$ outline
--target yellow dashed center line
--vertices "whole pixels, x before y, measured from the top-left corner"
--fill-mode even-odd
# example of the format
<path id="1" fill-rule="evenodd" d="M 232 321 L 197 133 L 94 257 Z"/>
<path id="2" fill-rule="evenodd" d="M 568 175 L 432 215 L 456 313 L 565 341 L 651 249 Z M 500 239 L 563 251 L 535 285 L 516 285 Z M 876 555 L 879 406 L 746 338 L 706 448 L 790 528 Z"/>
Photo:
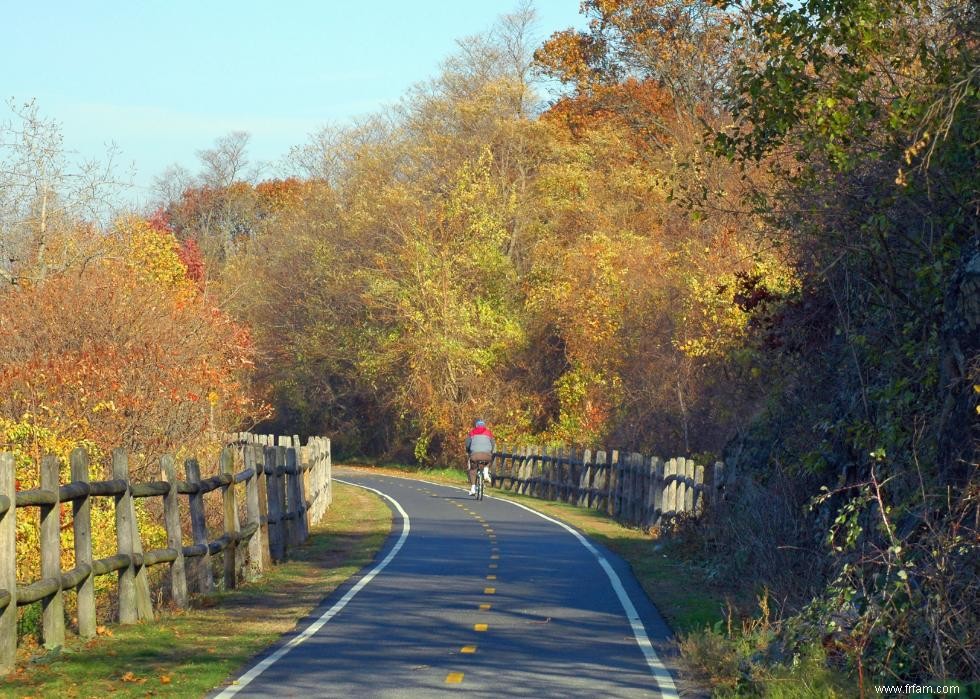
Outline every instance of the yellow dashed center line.
<path id="1" fill-rule="evenodd" d="M 487 566 L 491 569 L 496 569 L 498 566 L 498 564 L 492 563 Z"/>
<path id="2" fill-rule="evenodd" d="M 473 625 L 474 631 L 481 632 L 486 632 L 488 629 L 488 624 L 484 623 L 477 623 Z"/>
<path id="3" fill-rule="evenodd" d="M 492 554 L 490 558 L 492 559 L 490 560 L 499 560 L 499 555 L 497 554 Z"/>
<path id="4" fill-rule="evenodd" d="M 486 578 L 488 580 L 496 580 L 498 576 L 494 575 L 487 575 Z"/>
<path id="5" fill-rule="evenodd" d="M 479 605 L 479 610 L 483 611 L 487 611 L 491 608 L 491 604 L 487 603 L 483 603 Z"/>
<path id="6" fill-rule="evenodd" d="M 478 646 L 472 645 L 468 645 L 461 648 L 460 652 L 464 654 L 472 654 L 476 652 Z"/>
<path id="7" fill-rule="evenodd" d="M 489 595 L 494 595 L 496 591 L 494 587 L 486 587 L 484 590 L 484 594 Z"/>
<path id="8" fill-rule="evenodd" d="M 445 683 L 450 684 L 459 684 L 463 682 L 464 673 L 458 672 L 451 672 L 446 676 Z"/>

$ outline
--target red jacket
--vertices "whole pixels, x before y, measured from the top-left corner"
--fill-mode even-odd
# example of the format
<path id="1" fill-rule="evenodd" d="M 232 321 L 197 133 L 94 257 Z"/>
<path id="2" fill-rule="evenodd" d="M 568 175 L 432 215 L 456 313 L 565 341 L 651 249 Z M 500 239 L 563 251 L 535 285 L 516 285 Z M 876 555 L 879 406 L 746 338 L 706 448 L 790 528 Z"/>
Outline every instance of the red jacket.
<path id="1" fill-rule="evenodd" d="M 483 452 L 492 453 L 495 449 L 495 439 L 491 430 L 485 426 L 473 427 L 466 440 L 466 449 L 467 453 L 478 453 Z"/>

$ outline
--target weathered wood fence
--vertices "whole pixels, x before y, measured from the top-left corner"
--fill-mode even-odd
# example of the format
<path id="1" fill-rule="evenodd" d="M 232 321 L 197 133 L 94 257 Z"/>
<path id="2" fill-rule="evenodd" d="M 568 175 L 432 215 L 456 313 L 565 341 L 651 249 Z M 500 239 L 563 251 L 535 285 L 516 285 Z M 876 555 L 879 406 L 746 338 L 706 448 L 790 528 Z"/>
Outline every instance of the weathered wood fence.
<path id="1" fill-rule="evenodd" d="M 699 516 L 710 501 L 716 501 L 725 486 L 726 473 L 723 462 L 716 462 L 707 473 L 704 466 L 682 457 L 665 460 L 636 453 L 622 454 L 615 450 L 577 450 L 565 448 L 513 447 L 501 445 L 494 455 L 490 470 L 494 485 L 514 492 L 544 499 L 564 502 L 605 512 L 624 524 L 647 528 L 663 523 L 665 519 L 685 513 Z"/>
<path id="2" fill-rule="evenodd" d="M 131 482 L 127 453 L 119 448 L 112 453 L 112 480 L 89 480 L 89 455 L 80 448 L 70 454 L 71 482 L 59 484 L 60 461 L 56 456 L 43 456 L 40 465 L 40 488 L 16 491 L 14 455 L 0 452 L 0 675 L 13 670 L 17 639 L 17 608 L 38 601 L 42 606 L 42 637 L 45 647 L 56 648 L 65 642 L 64 591 L 76 590 L 78 635 L 87 639 L 97 634 L 95 577 L 116 573 L 118 588 L 118 621 L 124 625 L 154 618 L 147 568 L 167 563 L 170 598 L 177 607 L 186 607 L 189 592 L 207 593 L 214 590 L 212 557 L 222 556 L 224 587 L 233 589 L 241 578 L 254 579 L 264 569 L 285 558 L 289 549 L 303 543 L 332 500 L 330 440 L 314 436 L 302 447 L 298 437 L 279 437 L 241 433 L 231 436 L 220 457 L 218 474 L 202 480 L 200 465 L 193 457 L 184 462 L 185 479 L 179 479 L 172 455 L 160 458 L 162 480 L 140 483 Z M 41 579 L 26 585 L 17 585 L 16 509 L 28 507 L 40 508 Z M 117 554 L 93 561 L 91 526 L 91 502 L 96 497 L 114 498 Z M 168 547 L 144 552 L 133 499 L 161 496 L 163 522 Z M 61 569 L 61 509 L 65 503 L 72 503 L 75 567 L 67 571 Z M 224 514 L 221 534 L 211 540 L 205 516 L 204 495 L 219 490 Z M 234 485 L 244 483 L 244 508 Z M 236 473 L 234 463 L 244 467 Z"/>

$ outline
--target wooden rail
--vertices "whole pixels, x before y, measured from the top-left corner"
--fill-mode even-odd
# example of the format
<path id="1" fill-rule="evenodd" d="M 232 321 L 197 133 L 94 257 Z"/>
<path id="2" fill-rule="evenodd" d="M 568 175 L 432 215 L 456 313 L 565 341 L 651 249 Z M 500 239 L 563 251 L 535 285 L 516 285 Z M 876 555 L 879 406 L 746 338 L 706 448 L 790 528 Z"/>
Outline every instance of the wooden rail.
<path id="1" fill-rule="evenodd" d="M 185 480 L 178 477 L 173 456 L 160 458 L 162 480 L 139 483 L 130 481 L 128 457 L 124 450 L 113 450 L 111 480 L 89 481 L 89 456 L 80 448 L 70 455 L 71 482 L 59 485 L 60 460 L 53 455 L 41 458 L 39 489 L 16 491 L 14 456 L 0 452 L 0 675 L 13 670 L 17 639 L 17 607 L 42 602 L 42 637 L 45 647 L 54 648 L 65 644 L 64 591 L 76 590 L 78 633 L 88 639 L 97 633 L 94 578 L 115 573 L 118 581 L 118 621 L 124 625 L 154 618 L 147 568 L 167 563 L 170 593 L 175 606 L 186 607 L 189 592 L 209 593 L 215 588 L 211 558 L 221 554 L 224 587 L 234 588 L 241 577 L 251 580 L 272 564 L 284 560 L 290 548 L 305 542 L 311 527 L 321 519 L 332 501 L 330 441 L 316 436 L 303 447 L 297 437 L 279 437 L 241 433 L 229 436 L 228 445 L 222 450 L 218 473 L 204 480 L 196 458 L 184 462 Z M 16 584 L 16 509 L 26 507 L 40 508 L 41 579 L 26 585 Z M 97 497 L 113 498 L 117 541 L 117 554 L 93 560 L 91 528 L 91 500 Z M 145 552 L 137 523 L 134 499 L 162 497 L 163 523 L 167 537 L 167 547 Z M 75 568 L 61 571 L 61 508 L 72 503 Z M 221 535 L 210 540 L 205 517 L 204 496 L 217 490 L 222 494 L 223 528 Z M 244 525 L 240 520 L 237 484 L 245 484 Z M 191 543 L 186 543 L 181 522 L 185 515 L 190 524 Z M 236 461 L 244 465 L 241 471 L 234 471 Z M 186 496 L 186 508 L 182 506 L 181 496 Z"/>
<path id="2" fill-rule="evenodd" d="M 636 453 L 622 454 L 615 450 L 577 450 L 565 448 L 513 447 L 502 445 L 494 454 L 490 469 L 494 486 L 544 499 L 566 502 L 605 512 L 624 524 L 647 528 L 662 524 L 667 519 L 686 513 L 697 516 L 702 513 L 707 503 L 720 497 L 731 474 L 725 474 L 724 462 L 716 462 L 706 478 L 706 467 L 682 457 L 665 460 Z"/>

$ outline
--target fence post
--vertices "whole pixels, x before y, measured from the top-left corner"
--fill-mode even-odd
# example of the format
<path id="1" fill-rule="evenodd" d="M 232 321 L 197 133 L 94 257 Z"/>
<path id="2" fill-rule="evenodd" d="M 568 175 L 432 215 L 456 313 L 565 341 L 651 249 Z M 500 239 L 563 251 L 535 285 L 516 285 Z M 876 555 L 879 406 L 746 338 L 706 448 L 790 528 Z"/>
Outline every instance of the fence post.
<path id="1" fill-rule="evenodd" d="M 595 509 L 599 509 L 599 493 L 602 488 L 602 483 L 603 465 L 606 460 L 606 452 L 598 449 L 594 452 L 586 449 L 586 456 L 591 455 L 592 459 L 588 469 L 589 485 L 588 495 L 585 506 L 591 510 Z"/>
<path id="2" fill-rule="evenodd" d="M 533 495 L 534 491 L 535 477 L 535 463 L 536 447 L 532 446 L 525 447 L 523 461 L 524 481 L 522 489 L 522 494 Z"/>
<path id="3" fill-rule="evenodd" d="M 308 538 L 310 530 L 312 526 L 312 497 L 313 463 L 310 456 L 311 453 L 309 449 L 303 446 L 297 441 L 294 448 L 296 448 L 300 474 L 301 497 L 303 509 L 303 520 L 304 540 Z"/>
<path id="4" fill-rule="evenodd" d="M 548 480 L 544 470 L 547 466 L 548 448 L 544 447 L 534 446 L 534 489 L 532 493 L 536 498 L 544 498 L 548 497 L 547 493 L 548 487 Z"/>
<path id="5" fill-rule="evenodd" d="M 253 456 L 256 472 L 256 477 L 254 485 L 258 500 L 259 531 L 261 535 L 261 541 L 258 545 L 258 552 L 259 570 L 270 568 L 272 564 L 271 553 L 271 541 L 268 499 L 268 483 L 267 464 L 265 456 L 265 447 L 256 440 L 252 446 Z"/>
<path id="6" fill-rule="evenodd" d="M 324 514 L 331 503 L 332 505 L 332 447 L 330 438 L 322 438 L 324 449 L 325 468 L 324 479 L 324 485 L 327 496 L 324 505 Z"/>
<path id="7" fill-rule="evenodd" d="M 649 512 L 648 501 L 649 486 L 652 479 L 652 475 L 650 469 L 651 458 L 645 455 L 641 455 L 637 463 L 636 486 L 636 523 L 641 527 L 646 520 Z"/>
<path id="8" fill-rule="evenodd" d="M 675 468 L 674 473 L 676 486 L 675 490 L 674 507 L 674 513 L 679 514 L 685 512 L 685 504 L 687 484 L 686 483 L 686 460 L 682 457 L 675 457 Z"/>
<path id="9" fill-rule="evenodd" d="M 614 450 L 610 474 L 611 481 L 609 490 L 610 494 L 610 500 L 607 512 L 618 520 L 622 519 L 625 508 L 624 505 L 624 487 L 628 477 L 628 471 L 629 461 L 628 454 L 620 454 L 618 450 Z"/>
<path id="10" fill-rule="evenodd" d="M 302 517 L 303 505 L 301 501 L 299 482 L 300 475 L 296 449 L 289 445 L 285 450 L 285 466 L 284 464 L 286 491 L 286 510 L 288 514 L 288 526 L 289 546 L 294 547 L 300 545 L 304 540 L 302 528 L 303 515 Z"/>
<path id="11" fill-rule="evenodd" d="M 308 456 L 300 443 L 299 438 L 294 436 L 294 449 L 297 461 L 297 495 L 301 511 L 301 517 L 299 522 L 301 535 L 301 542 L 305 542 L 309 538 L 311 523 L 311 519 L 309 499 L 309 488 L 308 484 L 310 467 Z"/>
<path id="12" fill-rule="evenodd" d="M 326 496 L 325 489 L 325 469 L 326 465 L 321 454 L 321 445 L 319 440 L 311 438 L 308 442 L 308 451 L 312 466 L 311 470 L 313 483 L 313 492 L 311 496 L 312 505 L 313 512 L 312 513 L 311 524 L 318 524 L 322 517 L 323 511 L 323 504 Z"/>
<path id="13" fill-rule="evenodd" d="M 14 670 L 17 641 L 16 536 L 16 518 L 15 514 L 16 490 L 15 462 L 13 454 L 4 452 L 0 454 L 0 497 L 6 509 L 0 516 L 0 591 L 5 591 L 9 595 L 7 604 L 0 612 L 0 675 L 4 675 Z"/>
<path id="14" fill-rule="evenodd" d="M 515 474 L 513 492 L 520 494 L 524 493 L 526 478 L 526 456 L 529 448 L 525 445 L 517 449 L 514 456 L 512 464 L 512 468 Z"/>
<path id="15" fill-rule="evenodd" d="M 192 535 L 194 545 L 203 545 L 205 550 L 203 555 L 195 558 L 192 577 L 196 580 L 198 592 L 204 594 L 212 592 L 214 588 L 213 576 L 211 568 L 210 554 L 208 550 L 209 539 L 207 529 L 203 504 L 203 494 L 199 491 L 189 495 L 189 507 Z M 201 482 L 200 466 L 197 460 L 192 458 L 185 461 L 185 470 L 188 482 L 199 486 Z"/>
<path id="16" fill-rule="evenodd" d="M 53 579 L 59 582 L 58 588 L 50 595 L 42 599 L 42 618 L 44 646 L 50 650 L 64 645 L 65 640 L 63 595 L 60 587 L 61 567 L 60 524 L 60 500 L 54 504 L 40 506 L 40 559 L 42 579 Z M 58 494 L 60 465 L 57 456 L 46 455 L 42 457 L 40 468 L 40 488 Z"/>
<path id="17" fill-rule="evenodd" d="M 279 499 L 279 506 L 281 519 L 283 550 L 284 559 L 288 551 L 293 545 L 293 524 L 289 517 L 289 503 L 288 486 L 286 470 L 286 456 L 287 448 L 284 444 L 285 438 L 280 438 L 280 444 L 276 448 L 276 470 L 277 492 Z"/>
<path id="18" fill-rule="evenodd" d="M 563 445 L 553 449 L 552 454 L 554 459 L 552 473 L 553 487 L 551 500 L 562 501 L 565 490 L 565 457 L 566 449 Z"/>
<path id="19" fill-rule="evenodd" d="M 638 521 L 638 506 L 639 478 L 640 470 L 643 458 L 639 453 L 632 452 L 629 457 L 626 463 L 626 477 L 622 489 L 623 497 L 622 516 L 628 523 L 633 524 Z"/>
<path id="20" fill-rule="evenodd" d="M 563 445 L 552 449 L 552 456 L 553 460 L 552 467 L 552 485 L 551 500 L 562 501 L 564 483 L 564 470 L 565 448 Z"/>
<path id="21" fill-rule="evenodd" d="M 530 446 L 525 448 L 524 461 L 524 466 L 525 478 L 522 490 L 522 494 L 533 495 L 535 482 L 535 463 L 536 447 Z"/>
<path id="22" fill-rule="evenodd" d="M 621 482 L 621 475 L 622 465 L 619 450 L 612 450 L 607 471 L 606 490 L 606 513 L 614 517 L 618 514 L 618 507 L 617 496 Z"/>
<path id="23" fill-rule="evenodd" d="M 551 500 L 551 490 L 554 461 L 553 448 L 545 446 L 540 450 L 541 462 L 540 460 L 541 485 L 539 489 L 538 497 L 547 500 Z"/>
<path id="24" fill-rule="evenodd" d="M 694 471 L 694 514 L 700 516 L 704 511 L 704 503 L 705 497 L 704 493 L 705 485 L 705 467 L 699 464 L 695 464 Z"/>
<path id="25" fill-rule="evenodd" d="M 535 445 L 532 452 L 532 470 L 531 495 L 535 497 L 541 497 L 541 490 L 543 479 L 543 471 L 544 465 L 543 458 L 544 450 L 542 447 Z"/>
<path id="26" fill-rule="evenodd" d="M 119 623 L 124 624 L 134 624 L 138 621 L 136 600 L 135 567 L 132 559 L 134 550 L 133 542 L 132 499 L 129 488 L 129 475 L 128 458 L 125 450 L 119 448 L 112 450 L 112 473 L 114 479 L 126 481 L 126 488 L 121 494 L 114 496 L 117 545 L 119 554 L 129 557 L 130 561 L 128 565 L 118 571 L 118 593 Z"/>
<path id="27" fill-rule="evenodd" d="M 491 486 L 499 482 L 499 473 L 501 470 L 501 460 L 500 455 L 503 448 L 503 442 L 497 442 L 497 449 L 492 451 L 490 464 L 488 468 L 491 480 L 490 482 Z"/>
<path id="28" fill-rule="evenodd" d="M 283 560 L 285 552 L 285 544 L 283 540 L 283 525 L 281 503 L 279 492 L 280 481 L 277 475 L 277 458 L 278 448 L 273 446 L 265 446 L 264 451 L 264 458 L 266 476 L 270 556 L 273 562 L 279 562 Z"/>
<path id="29" fill-rule="evenodd" d="M 535 446 L 534 451 L 535 456 L 534 467 L 534 474 L 532 495 L 537 498 L 546 498 L 546 477 L 545 473 L 547 453 L 547 447 L 539 446 Z"/>
<path id="30" fill-rule="evenodd" d="M 564 502 L 567 499 L 568 485 L 569 459 L 571 450 L 563 444 L 555 450 L 555 488 L 554 499 L 560 502 Z"/>
<path id="31" fill-rule="evenodd" d="M 314 515 L 313 520 L 314 524 L 319 523 L 325 511 L 327 494 L 326 489 L 326 464 L 324 446 L 323 441 L 319 438 L 311 441 L 311 457 L 313 461 L 314 485 L 315 490 L 314 497 Z"/>
<path id="32" fill-rule="evenodd" d="M 183 554 L 183 539 L 180 519 L 179 504 L 179 495 L 177 491 L 177 478 L 174 457 L 170 455 L 163 455 L 160 460 L 162 474 L 169 485 L 169 492 L 163 496 L 164 519 L 168 547 L 174 549 L 178 555 L 170 565 L 170 578 L 171 596 L 175 604 L 180 608 L 186 608 L 188 601 L 188 596 L 185 565 Z"/>
<path id="33" fill-rule="evenodd" d="M 641 526 L 646 516 L 646 503 L 648 468 L 649 459 L 643 455 L 634 452 L 634 459 L 631 483 L 631 523 Z"/>
<path id="34" fill-rule="evenodd" d="M 685 494 L 685 502 L 684 506 L 685 512 L 693 513 L 694 509 L 695 495 L 695 464 L 693 459 L 685 459 L 685 478 L 687 486 Z"/>
<path id="35" fill-rule="evenodd" d="M 635 483 L 639 462 L 641 458 L 638 453 L 632 452 L 626 462 L 624 470 L 624 482 L 621 489 L 623 499 L 621 508 L 623 520 L 632 523 L 634 519 L 635 501 L 634 497 L 635 491 Z"/>
<path id="36" fill-rule="evenodd" d="M 309 500 L 308 524 L 310 530 L 319 520 L 319 499 L 320 495 L 318 454 L 314 444 L 313 438 L 309 438 L 302 452 L 302 455 L 308 465 L 308 472 L 306 496 Z"/>
<path id="37" fill-rule="evenodd" d="M 564 490 L 563 501 L 572 504 L 576 503 L 579 495 L 578 488 L 579 487 L 581 451 L 574 447 L 570 447 L 565 451 L 566 467 L 564 475 Z"/>
<path id="38" fill-rule="evenodd" d="M 76 566 L 87 565 L 91 567 L 93 560 L 91 528 L 91 510 L 90 497 L 86 495 L 73 501 L 73 527 L 75 562 Z M 79 636 L 83 638 L 91 638 L 96 635 L 97 623 L 94 584 L 95 576 L 93 571 L 77 588 L 76 600 Z M 77 482 L 89 482 L 89 458 L 85 449 L 77 448 L 70 455 L 71 480 Z"/>
<path id="39" fill-rule="evenodd" d="M 593 469 L 592 462 L 592 453 L 591 449 L 584 449 L 581 456 L 582 465 L 579 480 L 577 505 L 580 507 L 589 507 L 590 503 L 590 491 L 592 484 Z"/>
<path id="40" fill-rule="evenodd" d="M 240 531 L 240 525 L 234 479 L 234 463 L 232 449 L 225 447 L 220 454 L 220 473 L 230 476 L 232 482 L 222 486 L 224 533 L 228 538 L 228 544 L 223 553 L 224 583 L 226 589 L 234 589 L 237 584 L 237 572 L 238 542 Z"/>
<path id="41" fill-rule="evenodd" d="M 521 490 L 521 494 L 533 495 L 534 473 L 534 455 L 535 451 L 534 447 L 528 446 L 524 448 L 524 453 L 522 461 L 523 481 Z"/>
<path id="42" fill-rule="evenodd" d="M 662 508 L 664 467 L 663 461 L 659 457 L 653 456 L 650 460 L 648 469 L 649 475 L 647 498 L 647 512 L 645 516 L 644 526 L 648 528 L 654 526 L 658 523 Z"/>
<path id="43" fill-rule="evenodd" d="M 135 498 L 129 497 L 130 520 L 132 531 L 133 561 L 135 569 L 135 594 L 136 608 L 138 619 L 152 621 L 154 618 L 147 570 L 143 563 L 143 549 L 135 509 Z M 127 476 L 128 487 L 132 487 L 128 475 Z M 127 458 L 127 475 L 128 473 L 128 456 Z"/>
<path id="44" fill-rule="evenodd" d="M 544 497 L 548 500 L 555 500 L 557 497 L 557 486 L 558 468 L 559 450 L 555 447 L 550 447 L 545 449 L 545 484 Z"/>
<path id="45" fill-rule="evenodd" d="M 264 568 L 264 557 L 267 556 L 267 525 L 263 521 L 260 502 L 260 493 L 261 475 L 264 471 L 264 464 L 259 461 L 256 456 L 256 448 L 251 444 L 246 444 L 243 451 L 243 460 L 245 469 L 253 469 L 253 476 L 246 481 L 246 515 L 249 526 L 254 523 L 258 526 L 248 542 L 248 566 L 246 575 L 247 579 L 252 580 L 256 579 Z M 266 549 L 265 556 L 262 549 Z"/>
<path id="46" fill-rule="evenodd" d="M 677 462 L 677 458 L 669 459 L 665 467 L 664 507 L 664 514 L 672 516 L 677 514 L 677 504 L 678 490 L 679 486 L 677 477 L 678 473 Z"/>

